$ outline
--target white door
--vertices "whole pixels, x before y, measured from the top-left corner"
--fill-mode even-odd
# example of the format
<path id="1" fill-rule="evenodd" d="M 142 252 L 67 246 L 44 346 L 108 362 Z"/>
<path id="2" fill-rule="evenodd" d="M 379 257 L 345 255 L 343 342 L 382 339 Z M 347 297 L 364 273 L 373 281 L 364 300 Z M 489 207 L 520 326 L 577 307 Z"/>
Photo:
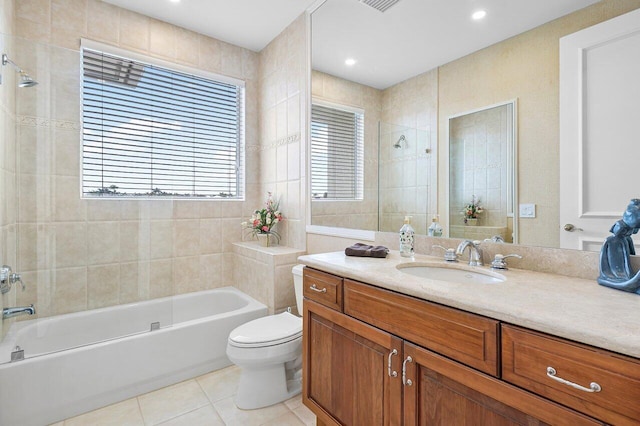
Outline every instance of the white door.
<path id="1" fill-rule="evenodd" d="M 559 39 L 560 40 L 560 246 L 564 248 L 598 251 L 612 226 L 619 219 L 631 198 L 640 198 L 640 9 Z M 640 237 L 635 236 L 636 250 L 640 247 Z"/>

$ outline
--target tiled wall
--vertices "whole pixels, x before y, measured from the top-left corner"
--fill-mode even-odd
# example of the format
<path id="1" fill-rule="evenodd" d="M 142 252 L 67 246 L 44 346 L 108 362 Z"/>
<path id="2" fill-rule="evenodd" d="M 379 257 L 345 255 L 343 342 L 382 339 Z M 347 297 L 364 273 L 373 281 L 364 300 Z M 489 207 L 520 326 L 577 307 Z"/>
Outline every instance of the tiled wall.
<path id="1" fill-rule="evenodd" d="M 364 199 L 360 201 L 311 200 L 312 220 L 312 225 L 373 230 L 377 230 L 378 222 L 377 208 L 378 204 L 378 124 L 381 118 L 381 108 L 382 92 L 376 89 L 332 76 L 318 71 L 312 71 L 312 96 L 317 99 L 326 101 L 341 105 L 359 108 L 364 110 Z"/>
<path id="2" fill-rule="evenodd" d="M 438 89 L 437 70 L 432 70 L 409 79 L 384 90 L 382 94 L 382 120 L 390 131 L 381 133 L 385 138 L 381 141 L 380 154 L 381 171 L 380 182 L 380 231 L 396 231 L 400 229 L 405 215 L 413 216 L 412 224 L 417 233 L 424 233 L 431 222 L 431 216 L 437 212 L 436 196 L 437 168 L 437 101 Z M 401 148 L 395 149 L 393 145 L 403 133 L 406 139 Z"/>
<path id="3" fill-rule="evenodd" d="M 306 176 L 305 166 L 306 138 L 306 95 L 308 68 L 306 57 L 308 35 L 306 23 L 306 16 L 302 15 L 291 24 L 260 53 L 260 94 L 259 98 L 260 144 L 254 149 L 260 154 L 260 173 L 256 182 L 264 196 L 270 191 L 281 201 L 280 208 L 286 218 L 276 226 L 282 238 L 278 247 L 262 248 L 255 242 L 245 242 L 233 245 L 233 282 L 235 286 L 268 306 L 270 314 L 295 305 L 291 267 L 296 264 L 297 256 L 303 254 L 306 246 L 305 216 Z"/>
<path id="4" fill-rule="evenodd" d="M 39 317 L 94 308 L 233 284 L 233 243 L 241 240 L 240 223 L 249 217 L 252 210 L 261 205 L 265 189 L 260 174 L 262 140 L 259 136 L 260 54 L 95 0 L 21 0 L 15 2 L 15 31 L 21 44 L 20 58 L 41 84 L 32 89 L 22 89 L 17 100 L 18 182 L 18 233 L 16 269 L 22 273 L 28 291 L 17 293 L 17 304 L 36 303 Z M 212 201 L 156 200 L 140 201 L 80 199 L 79 47 L 81 37 L 87 38 L 169 61 L 246 81 L 246 152 L 247 192 L 246 201 Z M 289 64 L 279 64 L 285 70 Z"/>
<path id="5" fill-rule="evenodd" d="M 510 127 L 507 121 L 508 106 L 502 106 L 458 117 L 450 121 L 449 131 L 450 171 L 450 225 L 463 225 L 463 208 L 474 200 L 482 206 L 483 211 L 478 217 L 479 226 L 507 228 L 508 183 L 507 144 L 510 139 Z"/>
<path id="6" fill-rule="evenodd" d="M 305 171 L 307 97 L 306 93 L 308 69 L 306 57 L 308 36 L 305 15 L 301 15 L 259 53 L 259 79 L 260 83 L 259 104 L 259 146 L 255 147 L 260 155 L 260 169 L 259 180 L 254 182 L 260 189 L 260 196 L 264 198 L 267 192 L 273 192 L 281 201 L 281 210 L 286 220 L 278 224 L 278 231 L 282 236 L 281 244 L 304 250 L 306 244 L 305 223 L 306 169 Z"/>

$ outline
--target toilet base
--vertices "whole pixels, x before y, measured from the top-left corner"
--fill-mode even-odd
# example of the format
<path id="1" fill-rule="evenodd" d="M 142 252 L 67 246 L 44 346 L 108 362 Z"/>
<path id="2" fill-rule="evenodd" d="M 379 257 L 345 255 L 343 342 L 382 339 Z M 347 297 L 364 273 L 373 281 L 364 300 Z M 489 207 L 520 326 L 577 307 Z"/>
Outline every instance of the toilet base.
<path id="1" fill-rule="evenodd" d="M 301 383 L 300 374 L 293 371 L 286 371 L 284 363 L 261 366 L 257 368 L 251 367 L 241 367 L 241 376 L 235 401 L 237 408 L 248 410 L 261 408 L 282 402 L 300 393 L 301 391 Z M 291 378 L 287 381 L 287 374 Z"/>

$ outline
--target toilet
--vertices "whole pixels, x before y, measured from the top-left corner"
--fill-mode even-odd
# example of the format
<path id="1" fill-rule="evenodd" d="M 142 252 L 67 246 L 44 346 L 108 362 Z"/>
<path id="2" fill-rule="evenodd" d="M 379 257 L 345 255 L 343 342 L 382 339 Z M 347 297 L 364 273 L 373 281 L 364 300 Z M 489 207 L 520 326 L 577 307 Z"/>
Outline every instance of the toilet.
<path id="1" fill-rule="evenodd" d="M 229 335 L 226 352 L 229 359 L 241 368 L 241 375 L 235 401 L 238 408 L 245 409 L 255 409 L 279 403 L 296 395 L 301 392 L 302 340 L 302 319 L 288 312 L 255 319 L 236 328 Z M 292 268 L 298 313 L 302 313 L 302 273 L 303 265 L 297 265 Z"/>

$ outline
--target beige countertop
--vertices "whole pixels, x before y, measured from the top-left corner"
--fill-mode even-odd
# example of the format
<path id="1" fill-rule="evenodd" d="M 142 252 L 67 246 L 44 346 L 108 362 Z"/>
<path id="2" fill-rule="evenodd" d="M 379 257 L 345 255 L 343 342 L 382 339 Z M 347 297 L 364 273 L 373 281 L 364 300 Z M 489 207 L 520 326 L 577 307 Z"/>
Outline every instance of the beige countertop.
<path id="1" fill-rule="evenodd" d="M 640 295 L 616 290 L 599 285 L 596 281 L 517 269 L 496 272 L 506 278 L 505 282 L 494 284 L 464 283 L 454 283 L 412 276 L 395 268 L 399 264 L 416 263 L 465 269 L 474 269 L 461 262 L 450 264 L 438 257 L 416 255 L 414 259 L 401 257 L 397 251 L 391 251 L 386 259 L 345 256 L 343 252 L 337 252 L 300 256 L 299 261 L 308 266 L 341 276 L 474 313 L 627 355 L 640 358 Z M 493 274 L 488 266 L 474 268 L 488 274 Z"/>

